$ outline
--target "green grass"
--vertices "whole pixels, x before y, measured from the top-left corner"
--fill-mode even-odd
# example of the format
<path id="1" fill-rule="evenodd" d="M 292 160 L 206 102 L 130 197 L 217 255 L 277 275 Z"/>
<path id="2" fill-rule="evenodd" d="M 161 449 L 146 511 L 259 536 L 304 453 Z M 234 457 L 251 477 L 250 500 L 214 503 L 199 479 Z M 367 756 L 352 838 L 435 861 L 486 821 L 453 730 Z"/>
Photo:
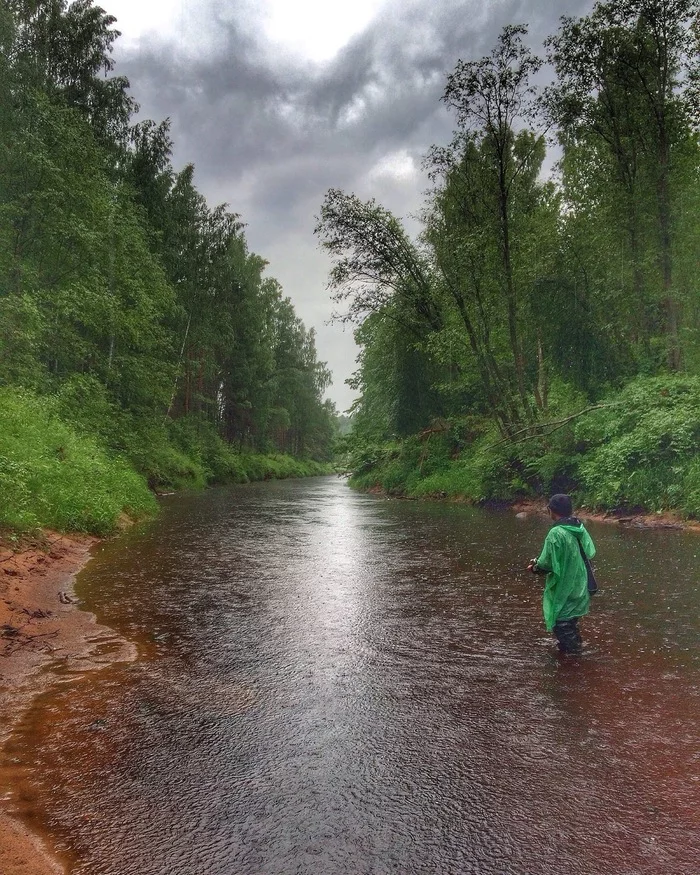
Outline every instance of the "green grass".
<path id="1" fill-rule="evenodd" d="M 157 503 L 152 490 L 172 490 L 203 487 L 209 485 L 308 476 L 331 473 L 331 465 L 274 454 L 239 453 L 222 441 L 211 427 L 191 422 L 134 421 L 116 410 L 104 410 L 98 405 L 67 406 L 62 396 L 40 397 L 10 389 L 0 389 L 0 528 L 21 532 L 42 528 L 107 535 L 115 530 L 123 514 L 134 520 L 157 514 Z"/>
<path id="2" fill-rule="evenodd" d="M 18 530 L 46 527 L 66 531 L 77 531 L 107 534 L 115 529 L 122 513 L 136 519 L 153 514 L 158 506 L 144 481 L 125 460 L 110 456 L 96 440 L 79 434 L 57 416 L 51 399 L 41 399 L 5 389 L 0 391 L 0 491 L 2 498 L 0 509 L 0 525 Z"/>
<path id="3" fill-rule="evenodd" d="M 276 478 L 307 476 L 311 474 L 330 472 L 330 466 L 299 460 L 280 454 L 262 454 L 243 451 L 230 445 L 220 437 L 214 424 L 196 415 L 183 416 L 173 420 L 162 415 L 143 412 L 137 415 L 125 411 L 110 401 L 103 386 L 92 377 L 79 374 L 62 385 L 56 396 L 57 410 L 63 420 L 72 423 L 80 433 L 91 435 L 112 454 L 126 458 L 154 491 L 172 491 L 203 488 L 207 485 L 237 483 Z"/>

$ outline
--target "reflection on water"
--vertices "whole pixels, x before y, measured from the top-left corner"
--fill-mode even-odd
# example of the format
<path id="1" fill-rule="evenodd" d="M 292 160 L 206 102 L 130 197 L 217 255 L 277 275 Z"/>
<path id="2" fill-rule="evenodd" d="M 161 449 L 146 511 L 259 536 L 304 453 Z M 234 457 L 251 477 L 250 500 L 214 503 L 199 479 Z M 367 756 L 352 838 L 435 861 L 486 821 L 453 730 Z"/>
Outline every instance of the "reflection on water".
<path id="1" fill-rule="evenodd" d="M 69 679 L 37 704 L 11 751 L 28 769 L 19 804 L 46 822 L 82 875 L 332 875 L 336 873 L 636 873 L 697 873 L 700 851 L 698 828 L 698 640 L 697 535 L 594 527 L 603 592 L 584 626 L 586 657 L 564 663 L 556 657 L 542 626 L 538 583 L 520 569 L 546 533 L 546 522 L 454 506 L 391 501 L 353 494 L 340 480 L 325 478 L 311 481 L 263 484 L 172 498 L 160 520 L 104 547 L 79 581 L 84 603 L 142 647 L 142 661 Z"/>

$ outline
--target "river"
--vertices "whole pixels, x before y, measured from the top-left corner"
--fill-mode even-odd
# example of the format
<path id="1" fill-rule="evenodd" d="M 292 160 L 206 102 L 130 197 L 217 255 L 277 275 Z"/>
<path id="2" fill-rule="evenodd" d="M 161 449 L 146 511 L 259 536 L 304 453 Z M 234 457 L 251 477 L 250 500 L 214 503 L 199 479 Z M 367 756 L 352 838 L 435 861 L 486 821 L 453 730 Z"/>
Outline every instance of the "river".
<path id="1" fill-rule="evenodd" d="M 547 520 L 455 505 L 394 501 L 354 493 L 336 477 L 250 485 L 166 498 L 160 518 L 102 546 L 77 583 L 81 603 L 118 632 L 139 644 L 141 659 L 89 673 L 65 665 L 51 693 L 37 700 L 14 742 L 17 761 L 28 764 L 16 801 L 26 817 L 47 829 L 75 875 L 290 875 L 474 873 L 481 875 L 603 875 L 695 875 L 700 869 L 698 806 L 700 791 L 698 534 L 591 524 L 601 591 L 582 627 L 587 650 L 582 658 L 558 658 L 541 621 L 540 581 L 522 570 L 547 533 Z"/>

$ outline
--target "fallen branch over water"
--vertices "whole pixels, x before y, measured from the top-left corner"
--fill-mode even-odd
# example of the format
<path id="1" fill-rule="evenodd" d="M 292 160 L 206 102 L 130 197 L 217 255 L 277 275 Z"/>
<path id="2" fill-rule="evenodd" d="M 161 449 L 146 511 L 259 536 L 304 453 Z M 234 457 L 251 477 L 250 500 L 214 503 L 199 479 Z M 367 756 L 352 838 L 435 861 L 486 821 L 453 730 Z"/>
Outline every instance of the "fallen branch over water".
<path id="1" fill-rule="evenodd" d="M 529 425 L 515 432 L 510 436 L 487 446 L 490 449 L 508 443 L 512 445 L 521 443 L 534 438 L 547 437 L 565 425 L 581 416 L 596 410 L 611 408 L 617 406 L 621 406 L 619 402 L 608 403 L 592 405 L 576 413 L 567 416 L 562 419 L 533 425 Z M 530 432 L 525 437 L 517 438 L 525 432 Z M 550 429 L 545 432 L 544 429 Z"/>

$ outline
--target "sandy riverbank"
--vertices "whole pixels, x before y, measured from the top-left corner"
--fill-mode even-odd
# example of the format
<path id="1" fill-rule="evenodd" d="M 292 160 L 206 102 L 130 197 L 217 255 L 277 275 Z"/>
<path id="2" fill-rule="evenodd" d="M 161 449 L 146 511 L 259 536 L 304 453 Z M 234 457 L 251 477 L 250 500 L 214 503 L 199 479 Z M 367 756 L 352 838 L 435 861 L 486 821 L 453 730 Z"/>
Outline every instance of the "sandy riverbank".
<path id="1" fill-rule="evenodd" d="M 636 528 L 657 529 L 673 529 L 700 533 L 700 520 L 691 520 L 684 518 L 678 513 L 667 511 L 652 513 L 630 511 L 626 510 L 596 511 L 574 507 L 574 515 L 584 522 L 592 521 Z M 367 494 L 376 495 L 398 500 L 418 501 L 425 500 L 442 501 L 488 507 L 510 512 L 520 515 L 534 516 L 549 519 L 546 507 L 547 498 L 543 496 L 538 498 L 521 498 L 513 500 L 490 500 L 481 505 L 461 496 L 449 496 L 445 493 L 435 494 L 419 498 L 388 492 L 379 485 L 365 490 Z"/>
<path id="2" fill-rule="evenodd" d="M 623 511 L 597 512 L 574 508 L 574 515 L 584 522 L 592 521 L 639 528 L 673 529 L 700 532 L 700 521 L 683 519 L 680 515 L 671 512 L 653 513 L 635 513 Z M 509 504 L 510 510 L 514 513 L 521 513 L 548 518 L 545 498 L 538 499 L 522 499 Z"/>
<path id="3" fill-rule="evenodd" d="M 98 540 L 87 536 L 65 536 L 46 532 L 43 537 L 14 545 L 0 541 L 0 751 L 35 696 L 50 687 L 54 679 L 51 667 L 69 664 L 74 669 L 87 671 L 116 660 L 135 659 L 135 648 L 127 642 L 117 639 L 113 631 L 96 623 L 95 616 L 79 609 L 73 591 L 73 582 L 76 574 L 90 558 L 90 549 Z M 63 875 L 67 868 L 51 854 L 49 837 L 34 835 L 13 815 L 12 774 L 19 766 L 0 752 L 0 857 L 3 875 Z M 99 646 L 107 641 L 111 644 L 109 657 L 99 655 Z"/>

